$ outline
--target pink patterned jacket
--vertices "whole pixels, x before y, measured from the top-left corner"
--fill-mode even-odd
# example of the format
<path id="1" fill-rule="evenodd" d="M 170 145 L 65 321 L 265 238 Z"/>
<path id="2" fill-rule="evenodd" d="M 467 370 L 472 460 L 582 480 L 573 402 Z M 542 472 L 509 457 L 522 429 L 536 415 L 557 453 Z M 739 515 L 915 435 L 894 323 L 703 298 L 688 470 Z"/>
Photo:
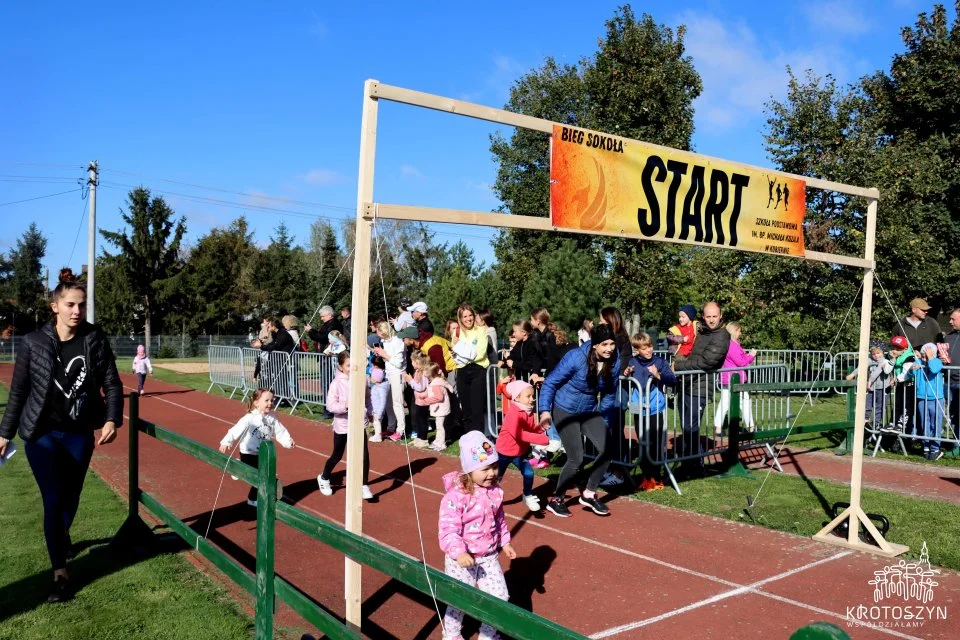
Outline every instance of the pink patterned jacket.
<path id="1" fill-rule="evenodd" d="M 475 487 L 472 494 L 465 493 L 458 487 L 457 478 L 461 472 L 451 472 L 443 476 L 445 494 L 441 501 L 439 519 L 439 541 L 441 549 L 450 559 L 455 559 L 465 551 L 473 556 L 480 557 L 498 553 L 500 549 L 512 540 L 505 518 L 502 504 L 504 492 L 498 485 L 489 488 Z"/>

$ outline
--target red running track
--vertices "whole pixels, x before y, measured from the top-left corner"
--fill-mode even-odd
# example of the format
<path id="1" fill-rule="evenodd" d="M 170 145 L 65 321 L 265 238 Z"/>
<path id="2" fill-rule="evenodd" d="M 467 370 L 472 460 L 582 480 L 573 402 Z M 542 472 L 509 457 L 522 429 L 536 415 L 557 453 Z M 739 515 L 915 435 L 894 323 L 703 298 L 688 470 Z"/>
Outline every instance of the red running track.
<path id="1" fill-rule="evenodd" d="M 873 573 L 896 561 L 828 546 L 797 536 L 627 499 L 611 500 L 612 517 L 602 519 L 575 507 L 572 519 L 531 515 L 519 501 L 520 477 L 515 472 L 506 478 L 507 512 L 519 558 L 503 561 L 513 602 L 580 632 L 596 638 L 786 638 L 797 628 L 820 619 L 838 624 L 855 638 L 957 638 L 953 616 L 960 615 L 960 574 L 943 570 L 931 606 L 946 608 L 947 619 L 926 621 L 922 627 L 847 628 L 846 607 L 873 606 Z M 220 479 L 220 472 L 146 436 L 141 439 L 141 485 L 199 531 L 205 531 Z M 421 559 L 422 555 L 403 446 L 386 443 L 371 446 L 371 487 L 377 499 L 364 507 L 364 534 Z M 241 403 L 152 380 L 141 403 L 142 417 L 213 447 L 244 411 Z M 280 415 L 298 443 L 295 450 L 279 449 L 278 468 L 287 496 L 301 508 L 340 524 L 343 519 L 345 494 L 340 487 L 331 498 L 320 496 L 315 480 L 333 443 L 330 427 L 309 420 Z M 363 593 L 364 633 L 371 638 L 438 638 L 441 634 L 433 601 L 365 567 Z M 339 615 L 343 614 L 343 556 L 283 525 L 278 524 L 276 570 L 282 576 Z M 251 569 L 253 564 L 255 527 L 253 511 L 245 505 L 246 486 L 226 478 L 209 538 Z M 426 559 L 433 566 L 443 566 L 437 543 L 437 510 L 442 474 L 458 467 L 456 458 L 410 449 Z M 126 493 L 126 429 L 115 444 L 96 449 L 93 469 L 119 492 Z M 278 615 L 278 625 L 307 626 L 285 606 Z M 0 379 L 9 381 L 10 367 L 0 367 Z M 333 476 L 335 486 L 343 480 L 343 465 Z"/>

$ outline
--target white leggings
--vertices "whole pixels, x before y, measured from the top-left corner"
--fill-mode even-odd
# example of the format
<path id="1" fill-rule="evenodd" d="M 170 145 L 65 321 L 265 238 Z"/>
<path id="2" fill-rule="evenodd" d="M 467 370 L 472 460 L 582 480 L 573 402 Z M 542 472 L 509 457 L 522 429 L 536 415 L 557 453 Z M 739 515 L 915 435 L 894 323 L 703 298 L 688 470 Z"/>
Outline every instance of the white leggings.
<path id="1" fill-rule="evenodd" d="M 394 425 L 397 433 L 405 434 L 405 424 L 404 401 L 403 395 L 404 385 L 401 371 L 389 366 L 386 369 L 386 375 L 390 388 L 389 400 L 387 408 L 388 424 Z M 390 417 L 392 411 L 392 420 Z"/>
<path id="2" fill-rule="evenodd" d="M 731 395 L 729 387 L 721 387 L 720 405 L 715 414 L 714 421 L 715 431 L 718 432 L 722 429 L 723 422 L 730 409 Z M 744 428 L 752 430 L 754 426 L 750 397 L 749 392 L 740 392 L 741 425 Z"/>

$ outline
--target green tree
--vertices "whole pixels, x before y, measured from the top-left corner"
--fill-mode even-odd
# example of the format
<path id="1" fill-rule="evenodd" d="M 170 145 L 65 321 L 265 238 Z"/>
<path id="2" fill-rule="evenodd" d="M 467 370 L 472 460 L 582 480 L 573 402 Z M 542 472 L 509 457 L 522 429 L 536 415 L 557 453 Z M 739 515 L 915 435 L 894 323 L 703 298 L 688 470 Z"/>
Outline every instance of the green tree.
<path id="1" fill-rule="evenodd" d="M 127 288 L 142 306 L 146 350 L 150 352 L 153 315 L 158 312 L 158 320 L 162 320 L 164 299 L 172 294 L 169 288 L 171 281 L 182 268 L 179 252 L 182 239 L 186 231 L 185 218 L 174 221 L 174 212 L 160 196 L 152 198 L 149 189 L 138 187 L 128 194 L 127 211 L 121 210 L 121 217 L 129 228 L 114 232 L 101 230 L 102 237 L 119 250 L 116 258 Z M 113 257 L 105 252 L 106 257 Z"/>
<path id="2" fill-rule="evenodd" d="M 255 311 L 257 315 L 269 314 L 274 315 L 294 314 L 301 315 L 307 310 L 309 304 L 304 293 L 308 282 L 303 249 L 295 244 L 285 223 L 281 221 L 275 229 L 269 244 L 259 255 L 254 271 L 257 285 L 254 297 L 256 304 Z"/>
<path id="3" fill-rule="evenodd" d="M 693 127 L 693 101 L 701 92 L 702 84 L 684 47 L 685 28 L 672 29 L 658 23 L 646 13 L 638 20 L 629 5 L 623 5 L 606 24 L 606 32 L 596 52 L 575 65 L 560 66 L 549 57 L 541 68 L 526 75 L 513 86 L 506 109 L 529 115 L 683 149 L 689 149 Z M 684 265 L 689 256 L 689 249 L 658 243 L 578 235 L 504 230 L 494 244 L 505 286 L 520 299 L 531 274 L 536 273 L 551 252 L 572 247 L 588 258 L 591 272 L 609 274 L 601 287 L 630 314 L 646 309 L 656 300 L 671 308 L 680 302 L 669 298 L 672 291 L 683 289 L 688 279 Z M 547 215 L 549 204 L 549 161 L 546 137 L 540 133 L 518 129 L 508 141 L 494 135 L 491 148 L 499 168 L 494 190 L 503 203 L 501 211 L 527 215 Z M 642 277 L 647 286 L 621 286 L 628 278 L 617 274 L 629 274 L 631 283 Z M 561 315 L 565 312 L 558 308 L 550 310 Z"/>
<path id="4" fill-rule="evenodd" d="M 253 269 L 259 252 L 253 241 L 253 236 L 245 217 L 239 217 L 223 228 L 214 228 L 207 235 L 200 238 L 189 254 L 186 267 L 181 274 L 178 288 L 181 292 L 180 313 L 172 314 L 171 323 L 183 327 L 190 333 L 221 334 L 244 333 L 250 329 L 250 301 L 254 287 Z"/>
<path id="5" fill-rule="evenodd" d="M 529 278 L 525 287 L 517 319 L 526 319 L 534 308 L 542 306 L 550 310 L 553 322 L 568 330 L 577 327 L 585 317 L 596 317 L 606 298 L 602 278 L 595 268 L 593 259 L 588 255 L 578 251 L 574 242 L 567 240 L 543 259 L 538 267 L 536 277 Z"/>
<path id="6" fill-rule="evenodd" d="M 120 256 L 114 256 L 104 253 L 96 260 L 96 323 L 109 335 L 127 336 L 141 333 L 144 328 L 143 304 L 136 297 L 128 285 L 127 276 Z"/>
<path id="7" fill-rule="evenodd" d="M 38 322 L 46 319 L 49 315 L 47 303 L 47 294 L 43 276 L 42 260 L 46 254 L 47 240 L 35 224 L 31 223 L 28 228 L 17 241 L 16 246 L 10 253 L 9 264 L 10 268 L 9 277 L 5 285 L 5 298 L 10 300 L 16 313 L 16 320 L 20 333 L 36 328 Z"/>

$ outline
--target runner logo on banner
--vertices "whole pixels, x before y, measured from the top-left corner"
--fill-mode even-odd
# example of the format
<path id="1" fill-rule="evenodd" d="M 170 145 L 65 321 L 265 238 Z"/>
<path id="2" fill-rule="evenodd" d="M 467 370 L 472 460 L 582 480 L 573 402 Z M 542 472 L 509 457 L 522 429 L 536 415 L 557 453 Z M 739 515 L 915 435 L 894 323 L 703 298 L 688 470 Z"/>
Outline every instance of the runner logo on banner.
<path id="1" fill-rule="evenodd" d="M 551 158 L 551 224 L 558 228 L 699 244 L 776 254 L 804 256 L 805 181 L 773 173 L 706 158 L 693 153 L 659 147 L 632 140 L 567 126 L 554 125 Z"/>

